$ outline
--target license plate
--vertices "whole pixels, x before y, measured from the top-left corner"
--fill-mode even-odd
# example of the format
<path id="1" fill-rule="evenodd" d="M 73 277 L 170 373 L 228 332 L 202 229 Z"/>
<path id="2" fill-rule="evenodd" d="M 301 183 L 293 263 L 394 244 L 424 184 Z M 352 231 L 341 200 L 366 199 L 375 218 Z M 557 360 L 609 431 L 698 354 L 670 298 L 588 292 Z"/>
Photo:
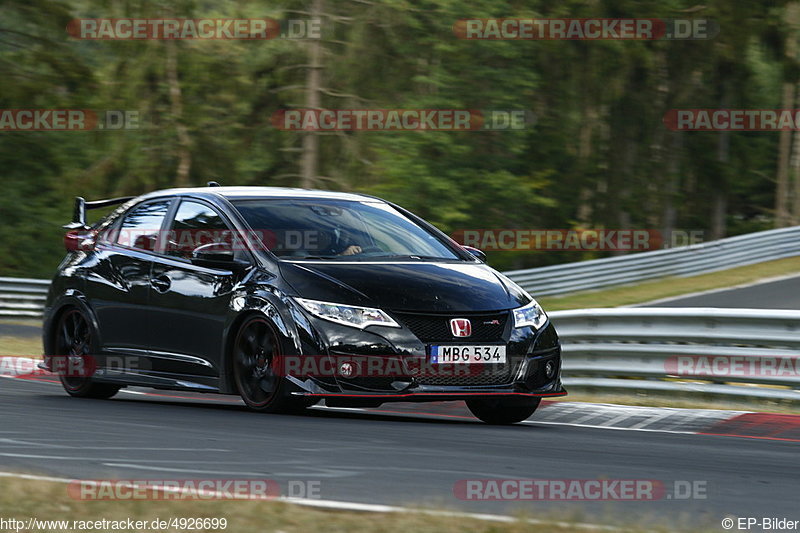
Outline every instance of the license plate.
<path id="1" fill-rule="evenodd" d="M 450 363 L 473 364 L 481 363 L 486 364 L 497 364 L 506 363 L 506 345 L 500 345 L 478 346 L 474 345 L 431 345 L 431 364 Z"/>

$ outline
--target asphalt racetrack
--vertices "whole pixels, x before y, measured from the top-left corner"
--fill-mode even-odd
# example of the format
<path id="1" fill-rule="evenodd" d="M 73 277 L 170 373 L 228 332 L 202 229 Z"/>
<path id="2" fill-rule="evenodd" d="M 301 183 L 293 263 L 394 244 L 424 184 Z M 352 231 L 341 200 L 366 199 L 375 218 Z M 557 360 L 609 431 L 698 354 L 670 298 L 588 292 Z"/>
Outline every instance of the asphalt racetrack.
<path id="1" fill-rule="evenodd" d="M 726 516 L 800 519 L 796 506 L 799 484 L 796 464 L 800 431 L 787 438 L 751 438 L 696 433 L 691 425 L 697 414 L 676 410 L 651 410 L 648 421 L 638 422 L 636 408 L 557 404 L 562 414 L 554 417 L 555 409 L 542 409 L 521 425 L 499 427 L 486 425 L 474 419 L 460 402 L 429 404 L 389 404 L 370 410 L 314 408 L 303 416 L 250 413 L 236 397 L 134 389 L 124 390 L 110 401 L 70 399 L 52 376 L 33 379 L 0 378 L 0 471 L 23 472 L 69 479 L 272 479 L 285 488 L 292 481 L 318 482 L 320 499 L 343 502 L 434 507 L 474 513 L 510 514 L 522 509 L 530 516 L 576 516 L 588 523 L 649 522 L 680 525 L 717 524 Z M 503 480 L 508 479 L 568 480 L 654 480 L 667 489 L 657 500 L 587 501 L 496 501 L 460 499 L 455 487 L 467 480 Z M 678 307 L 734 307 L 800 309 L 800 276 L 744 287 L 707 293 L 644 305 Z M 7 324 L 0 334 L 27 336 L 39 335 L 36 326 Z M 595 409 L 606 409 L 605 421 L 632 420 L 626 427 L 600 427 Z M 684 425 L 657 422 L 682 416 Z"/>
<path id="2" fill-rule="evenodd" d="M 751 285 L 743 287 L 711 291 L 693 296 L 680 297 L 659 302 L 642 304 L 641 307 L 710 307 L 731 308 L 782 309 L 796 310 L 800 309 L 800 275 Z"/>
<path id="3" fill-rule="evenodd" d="M 400 505 L 421 505 L 478 513 L 506 514 L 522 508 L 535 516 L 567 513 L 597 524 L 621 519 L 654 520 L 660 523 L 718 523 L 725 515 L 797 517 L 797 439 L 780 440 L 707 435 L 656 430 L 610 429 L 536 420 L 541 411 L 528 421 L 514 426 L 488 426 L 471 417 L 460 403 L 418 404 L 387 404 L 371 411 L 312 408 L 306 416 L 249 413 L 236 397 L 199 395 L 138 390 L 120 393 L 114 400 L 71 399 L 51 377 L 39 380 L 0 378 L 0 401 L 3 407 L 0 429 L 0 463 L 3 471 L 25 472 L 72 479 L 272 479 L 283 485 L 295 480 L 319 481 L 319 496 L 325 500 Z M 453 494 L 458 480 L 507 478 L 658 480 L 668 492 L 656 501 L 581 502 L 577 501 L 464 501 Z M 672 492 L 676 481 L 697 485 L 703 489 L 690 497 Z"/>

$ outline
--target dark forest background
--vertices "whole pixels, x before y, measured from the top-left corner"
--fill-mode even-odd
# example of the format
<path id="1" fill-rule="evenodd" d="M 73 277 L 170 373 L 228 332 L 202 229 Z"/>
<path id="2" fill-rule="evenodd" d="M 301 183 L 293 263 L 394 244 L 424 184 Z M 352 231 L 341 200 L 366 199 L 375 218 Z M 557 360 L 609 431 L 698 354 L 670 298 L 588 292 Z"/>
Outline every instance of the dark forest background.
<path id="1" fill-rule="evenodd" d="M 68 222 L 75 194 L 91 199 L 138 194 L 164 187 L 206 184 L 298 186 L 372 193 L 403 205 L 450 233 L 463 228 L 638 228 L 704 231 L 707 239 L 800 223 L 800 136 L 789 132 L 674 132 L 663 125 L 666 111 L 677 108 L 799 108 L 797 44 L 800 10 L 797 2 L 737 0 L 475 0 L 378 0 L 228 1 L 5 0 L 0 5 L 0 109 L 65 108 L 138 111 L 141 125 L 137 130 L 70 132 L 0 132 L 0 275 L 49 277 L 63 254 L 61 225 Z M 325 108 L 409 108 L 532 109 L 536 125 L 523 131 L 302 133 L 277 130 L 269 122 L 275 111 L 316 103 Z M 720 33 L 707 41 L 472 41 L 456 39 L 452 27 L 457 19 L 485 17 L 614 17 L 709 18 L 719 23 Z M 253 41 L 90 41 L 71 38 L 65 29 L 71 19 L 84 17 L 322 19 L 322 39 Z M 591 253 L 498 252 L 489 255 L 494 267 L 509 269 L 591 258 Z"/>

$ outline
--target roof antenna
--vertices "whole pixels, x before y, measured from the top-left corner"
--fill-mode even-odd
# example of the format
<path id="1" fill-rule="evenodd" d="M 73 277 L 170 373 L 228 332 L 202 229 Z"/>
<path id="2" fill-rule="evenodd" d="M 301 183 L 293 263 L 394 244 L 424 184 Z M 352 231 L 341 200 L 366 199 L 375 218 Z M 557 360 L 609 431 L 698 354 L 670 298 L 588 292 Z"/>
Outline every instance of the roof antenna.
<path id="1" fill-rule="evenodd" d="M 220 184 L 216 181 L 208 181 L 207 183 L 207 187 L 220 187 Z"/>

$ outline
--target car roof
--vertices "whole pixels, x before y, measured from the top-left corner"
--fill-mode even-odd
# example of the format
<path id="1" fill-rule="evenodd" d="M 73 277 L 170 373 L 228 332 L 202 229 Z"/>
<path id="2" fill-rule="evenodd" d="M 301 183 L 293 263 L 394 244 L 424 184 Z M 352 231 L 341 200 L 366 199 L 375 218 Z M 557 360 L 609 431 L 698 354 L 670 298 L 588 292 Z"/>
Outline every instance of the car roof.
<path id="1" fill-rule="evenodd" d="M 251 186 L 215 186 L 211 187 L 179 188 L 161 190 L 145 195 L 148 199 L 163 196 L 220 196 L 230 200 L 269 198 L 291 198 L 314 199 L 326 199 L 352 201 L 384 201 L 371 196 L 353 193 L 297 188 Z"/>

